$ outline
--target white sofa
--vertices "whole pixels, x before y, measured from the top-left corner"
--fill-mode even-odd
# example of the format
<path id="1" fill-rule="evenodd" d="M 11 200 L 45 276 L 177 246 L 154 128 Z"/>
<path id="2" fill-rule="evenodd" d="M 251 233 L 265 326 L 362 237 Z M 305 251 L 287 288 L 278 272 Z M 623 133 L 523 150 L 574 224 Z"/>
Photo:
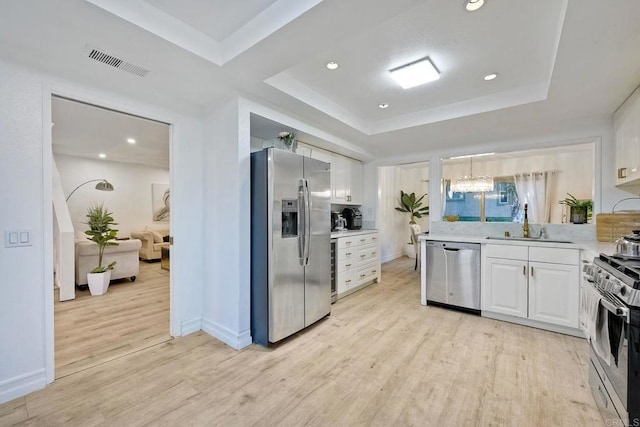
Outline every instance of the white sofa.
<path id="1" fill-rule="evenodd" d="M 141 241 L 136 239 L 119 240 L 117 246 L 109 246 L 105 248 L 103 260 L 103 265 L 107 265 L 116 260 L 116 264 L 111 273 L 111 279 L 129 278 L 134 282 L 139 272 L 139 251 L 142 245 Z M 80 286 L 87 285 L 87 274 L 98 265 L 98 248 L 97 244 L 86 239 L 78 239 L 75 245 L 75 283 Z"/>
<path id="2" fill-rule="evenodd" d="M 139 258 L 146 261 L 161 260 L 161 247 L 169 247 L 169 242 L 164 242 L 163 238 L 169 235 L 169 230 L 160 228 L 156 229 L 147 226 L 144 231 L 136 232 L 131 232 L 131 238 L 138 239 L 143 243 L 139 253 Z"/>

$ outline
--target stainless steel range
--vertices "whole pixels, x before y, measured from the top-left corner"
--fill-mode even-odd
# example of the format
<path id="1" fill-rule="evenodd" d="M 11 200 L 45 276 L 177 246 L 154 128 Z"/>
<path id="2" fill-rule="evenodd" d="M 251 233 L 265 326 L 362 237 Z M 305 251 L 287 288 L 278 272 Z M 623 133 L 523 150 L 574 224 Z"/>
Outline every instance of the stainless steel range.
<path id="1" fill-rule="evenodd" d="M 635 426 L 640 425 L 640 260 L 622 259 L 601 253 L 592 264 L 585 265 L 583 269 L 585 280 L 585 288 L 582 295 L 596 290 L 599 301 L 597 310 L 588 315 L 592 317 L 598 312 L 598 324 L 606 344 L 590 342 L 590 358 L 589 381 L 595 400 L 607 425 L 618 425 Z"/>

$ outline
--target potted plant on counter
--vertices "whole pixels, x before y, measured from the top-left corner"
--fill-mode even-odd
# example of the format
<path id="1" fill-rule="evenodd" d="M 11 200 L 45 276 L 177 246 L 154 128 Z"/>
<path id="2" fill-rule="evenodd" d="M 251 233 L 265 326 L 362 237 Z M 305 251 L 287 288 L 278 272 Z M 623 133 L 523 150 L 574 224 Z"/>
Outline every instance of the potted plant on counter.
<path id="1" fill-rule="evenodd" d="M 567 197 L 564 199 L 559 201 L 559 205 L 560 204 L 570 207 L 570 222 L 576 224 L 584 224 L 591 215 L 592 210 L 593 206 L 592 200 L 588 199 L 584 200 L 580 200 L 578 199 L 570 193 L 567 193 Z"/>
<path id="2" fill-rule="evenodd" d="M 94 204 L 88 209 L 86 217 L 89 219 L 86 223 L 89 227 L 85 232 L 89 239 L 98 245 L 98 264 L 87 276 L 89 288 L 92 295 L 103 295 L 107 290 L 110 282 L 111 272 L 116 263 L 115 261 L 105 266 L 103 264 L 104 251 L 107 246 L 113 246 L 118 245 L 116 238 L 118 230 L 111 227 L 117 225 L 112 215 L 103 204 L 98 205 Z"/>

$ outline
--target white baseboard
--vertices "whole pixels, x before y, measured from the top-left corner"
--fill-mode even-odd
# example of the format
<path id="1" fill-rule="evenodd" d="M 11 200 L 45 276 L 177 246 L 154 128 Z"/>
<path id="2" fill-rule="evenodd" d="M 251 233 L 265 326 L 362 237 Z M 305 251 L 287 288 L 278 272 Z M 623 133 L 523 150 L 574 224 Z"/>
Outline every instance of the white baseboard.
<path id="1" fill-rule="evenodd" d="M 575 336 L 581 338 L 585 338 L 583 330 L 537 321 L 523 318 L 485 311 L 481 311 L 481 316 L 489 318 L 508 322 L 550 331 Z"/>
<path id="2" fill-rule="evenodd" d="M 392 261 L 396 259 L 404 256 L 404 253 L 400 251 L 393 254 L 385 256 L 386 257 L 381 258 L 381 263 L 384 263 Z"/>
<path id="3" fill-rule="evenodd" d="M 201 330 L 202 328 L 202 320 L 201 318 L 197 318 L 195 319 L 194 319 L 182 322 L 181 329 L 181 336 L 189 335 L 190 334 Z"/>
<path id="4" fill-rule="evenodd" d="M 17 376 L 0 382 L 0 404 L 4 403 L 38 390 L 45 388 L 47 383 L 45 368 Z"/>
<path id="5" fill-rule="evenodd" d="M 252 339 L 250 330 L 243 331 L 239 334 L 231 330 L 208 319 L 204 318 L 202 320 L 202 330 L 212 336 L 216 338 L 235 349 L 238 350 L 252 344 Z"/>

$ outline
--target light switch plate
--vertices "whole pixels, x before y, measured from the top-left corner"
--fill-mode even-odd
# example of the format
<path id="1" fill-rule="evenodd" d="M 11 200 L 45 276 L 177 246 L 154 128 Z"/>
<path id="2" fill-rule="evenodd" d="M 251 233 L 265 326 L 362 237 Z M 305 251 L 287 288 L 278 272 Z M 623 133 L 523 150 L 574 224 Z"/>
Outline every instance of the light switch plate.
<path id="1" fill-rule="evenodd" d="M 5 247 L 9 248 L 16 247 L 31 246 L 31 235 L 30 230 L 5 230 Z"/>

